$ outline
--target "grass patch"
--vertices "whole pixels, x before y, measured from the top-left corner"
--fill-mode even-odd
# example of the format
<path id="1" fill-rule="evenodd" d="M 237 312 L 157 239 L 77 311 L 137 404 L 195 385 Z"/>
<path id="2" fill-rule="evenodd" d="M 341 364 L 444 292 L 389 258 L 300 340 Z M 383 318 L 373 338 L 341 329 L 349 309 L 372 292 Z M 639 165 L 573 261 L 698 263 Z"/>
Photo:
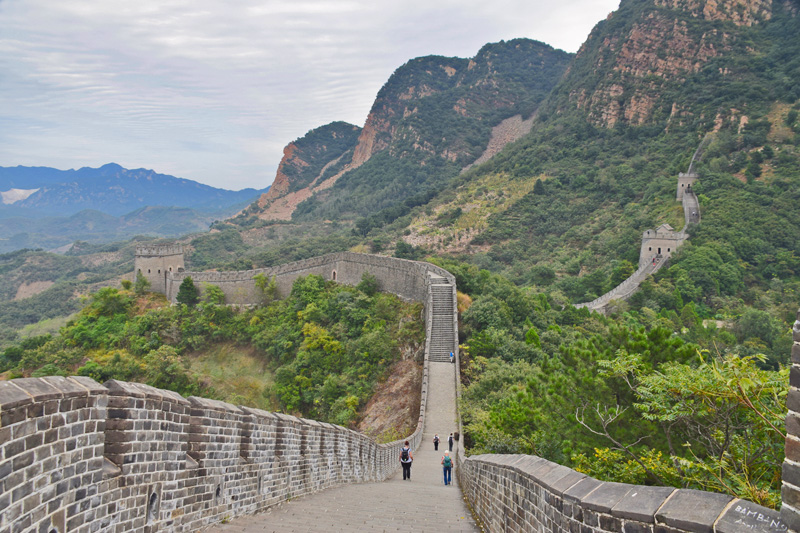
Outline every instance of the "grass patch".
<path id="1" fill-rule="evenodd" d="M 267 368 L 265 359 L 255 348 L 227 343 L 215 345 L 200 353 L 191 354 L 188 358 L 190 362 L 190 372 L 205 384 L 213 388 L 219 397 L 227 398 L 227 402 L 273 411 L 279 410 L 277 403 L 268 392 L 273 382 L 273 375 Z"/>

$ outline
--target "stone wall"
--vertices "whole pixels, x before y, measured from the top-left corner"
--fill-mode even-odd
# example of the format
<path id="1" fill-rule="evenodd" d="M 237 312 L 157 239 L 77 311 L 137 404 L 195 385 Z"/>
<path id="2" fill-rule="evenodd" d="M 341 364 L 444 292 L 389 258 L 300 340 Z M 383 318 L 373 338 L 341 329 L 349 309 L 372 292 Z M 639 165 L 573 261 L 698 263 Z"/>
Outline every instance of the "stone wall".
<path id="1" fill-rule="evenodd" d="M 364 273 L 368 272 L 377 278 L 380 291 L 393 293 L 407 300 L 426 302 L 428 274 L 446 277 L 454 286 L 455 282 L 452 274 L 432 264 L 389 257 L 348 252 L 339 252 L 281 265 L 277 267 L 244 271 L 220 272 L 173 272 L 167 276 L 165 295 L 174 304 L 180 284 L 186 276 L 191 276 L 195 284 L 202 292 L 204 284 L 212 284 L 221 288 L 226 295 L 226 304 L 249 305 L 259 303 L 262 297 L 260 290 L 256 288 L 254 279 L 259 273 L 269 278 L 275 277 L 279 297 L 285 297 L 290 293 L 292 284 L 298 277 L 315 274 L 327 280 L 354 286 L 360 282 Z"/>
<path id="2" fill-rule="evenodd" d="M 498 454 L 474 456 L 459 462 L 456 472 L 460 484 L 476 515 L 481 521 L 486 531 L 496 532 L 601 533 L 653 533 L 706 532 L 727 533 L 748 531 L 765 533 L 788 531 L 778 512 L 725 495 L 694 490 L 632 485 L 599 481 L 578 472 L 535 456 Z"/>
<path id="3" fill-rule="evenodd" d="M 188 398 L 141 384 L 110 381 L 103 385 L 82 377 L 23 378 L 0 383 L 0 533 L 122 532 L 193 531 L 235 516 L 254 513 L 291 498 L 346 483 L 382 480 L 397 469 L 401 441 L 384 444 L 342 427 L 195 397 Z M 422 437 L 428 369 L 424 370 L 422 407 L 418 427 L 408 439 L 416 449 Z"/>
<path id="4" fill-rule="evenodd" d="M 790 527 L 792 531 L 800 531 L 800 311 L 798 311 L 796 320 L 793 327 L 793 344 L 791 352 L 790 385 L 786 400 L 787 413 L 786 424 L 785 457 L 782 472 L 782 516 L 784 520 Z"/>

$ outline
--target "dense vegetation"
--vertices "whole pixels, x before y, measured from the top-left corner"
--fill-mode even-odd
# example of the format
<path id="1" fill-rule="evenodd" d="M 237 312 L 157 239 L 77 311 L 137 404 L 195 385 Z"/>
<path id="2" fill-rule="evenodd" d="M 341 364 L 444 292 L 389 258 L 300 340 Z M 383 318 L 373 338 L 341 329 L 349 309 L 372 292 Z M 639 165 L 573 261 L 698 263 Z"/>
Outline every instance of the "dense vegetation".
<path id="1" fill-rule="evenodd" d="M 469 453 L 532 453 L 572 467 L 601 479 L 640 484 L 655 484 L 727 492 L 773 508 L 780 504 L 780 470 L 783 459 L 785 396 L 788 386 L 788 369 L 767 370 L 764 355 L 753 355 L 746 345 L 752 336 L 740 344 L 729 334 L 730 347 L 720 350 L 715 322 L 702 323 L 689 303 L 680 317 L 673 313 L 660 315 L 647 307 L 609 317 L 577 310 L 555 296 L 518 288 L 501 277 L 471 266 L 444 262 L 444 266 L 454 273 L 462 292 L 462 360 L 465 385 L 461 409 Z M 745 313 L 733 328 L 753 334 L 759 321 Z"/>
<path id="2" fill-rule="evenodd" d="M 161 296 L 140 296 L 128 289 L 103 288 L 91 295 L 85 307 L 55 336 L 38 336 L 6 348 L 0 356 L 0 371 L 9 371 L 9 377 L 81 374 L 103 382 L 109 379 L 137 381 L 189 395 L 200 394 L 346 425 L 356 422 L 359 410 L 372 395 L 376 384 L 401 357 L 401 349 L 417 350 L 425 335 L 419 321 L 420 306 L 402 303 L 393 296 L 376 292 L 376 281 L 368 276 L 356 287 L 339 286 L 314 275 L 296 280 L 289 298 L 249 310 L 236 310 L 223 304 L 224 296 L 215 286 L 207 289 L 201 302 L 190 297 L 192 282 L 182 288 L 184 304 L 169 307 Z M 224 344 L 254 351 L 263 380 L 256 383 L 247 374 L 235 378 L 245 386 L 229 390 L 208 375 L 193 372 L 194 361 Z M 266 384 L 253 391 L 254 383 Z"/>

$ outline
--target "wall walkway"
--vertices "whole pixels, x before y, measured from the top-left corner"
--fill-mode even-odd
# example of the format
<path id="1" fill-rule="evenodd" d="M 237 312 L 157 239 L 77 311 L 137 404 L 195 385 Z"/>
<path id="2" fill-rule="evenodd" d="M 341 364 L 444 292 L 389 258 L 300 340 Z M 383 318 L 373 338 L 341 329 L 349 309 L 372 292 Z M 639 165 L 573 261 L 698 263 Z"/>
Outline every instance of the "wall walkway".
<path id="1" fill-rule="evenodd" d="M 639 262 L 639 268 L 625 280 L 610 291 L 602 295 L 593 301 L 576 304 L 575 308 L 587 308 L 591 310 L 605 312 L 611 300 L 627 300 L 638 291 L 639 287 L 643 281 L 663 267 L 668 261 L 670 254 L 646 254 L 644 245 L 642 246 Z M 684 228 L 673 236 L 673 244 L 676 250 L 688 237 L 686 230 L 690 224 L 700 223 L 700 207 L 698 199 L 691 186 L 681 190 L 681 183 L 679 179 L 678 190 L 678 196 L 682 203 L 685 221 Z M 704 143 L 701 143 L 692 159 L 693 163 Z"/>
<path id="2" fill-rule="evenodd" d="M 440 462 L 443 450 L 447 449 L 446 438 L 449 433 L 457 430 L 455 384 L 455 365 L 447 363 L 430 363 L 428 399 L 426 410 L 424 436 L 421 447 L 414 452 L 411 481 L 404 481 L 400 472 L 396 472 L 384 482 L 355 484 L 321 492 L 283 503 L 262 514 L 244 517 L 207 528 L 206 533 L 239 533 L 319 531 L 332 532 L 353 531 L 480 532 L 456 484 L 444 487 Z M 433 451 L 432 439 L 437 432 L 442 439 L 438 452 Z"/>

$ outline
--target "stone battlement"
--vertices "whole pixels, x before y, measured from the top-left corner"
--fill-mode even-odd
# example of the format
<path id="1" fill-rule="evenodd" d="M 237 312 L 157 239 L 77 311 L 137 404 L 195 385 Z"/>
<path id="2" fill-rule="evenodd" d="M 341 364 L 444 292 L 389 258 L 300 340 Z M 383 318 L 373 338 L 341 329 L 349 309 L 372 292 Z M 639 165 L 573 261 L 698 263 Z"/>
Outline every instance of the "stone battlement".
<path id="1" fill-rule="evenodd" d="M 361 434 L 342 427 L 198 397 L 186 397 L 145 385 L 111 380 L 103 385 L 84 377 L 20 378 L 0 383 L 0 480 L 0 531 L 64 533 L 98 531 L 193 531 L 238 515 L 251 514 L 285 500 L 341 484 L 382 480 L 399 468 L 397 459 L 402 440 L 382 445 Z M 422 436 L 428 369 L 426 364 L 423 382 L 423 400 L 418 429 L 408 438 L 416 448 Z"/>
<path id="2" fill-rule="evenodd" d="M 158 256 L 181 255 L 184 253 L 182 245 L 176 245 L 159 245 L 137 246 L 135 250 L 135 256 Z"/>
<path id="3" fill-rule="evenodd" d="M 393 293 L 406 300 L 426 302 L 430 275 L 443 277 L 450 285 L 455 285 L 455 277 L 445 270 L 429 263 L 382 256 L 347 252 L 339 252 L 288 263 L 274 267 L 244 271 L 210 272 L 173 271 L 167 273 L 165 291 L 168 300 L 175 303 L 179 286 L 186 277 L 190 277 L 202 294 L 204 284 L 212 284 L 221 288 L 225 295 L 225 303 L 237 305 L 253 305 L 261 302 L 262 295 L 255 283 L 255 277 L 260 274 L 270 279 L 275 278 L 279 297 L 285 297 L 290 293 L 293 282 L 299 277 L 314 274 L 327 280 L 349 285 L 357 285 L 366 272 L 376 277 L 381 291 Z"/>
<path id="4" fill-rule="evenodd" d="M 567 533 L 577 531 L 590 531 L 594 533 L 629 532 L 710 532 L 727 533 L 753 531 L 762 533 L 787 531 L 787 526 L 781 519 L 781 513 L 732 496 L 695 490 L 635 485 L 600 481 L 568 468 L 535 456 L 497 454 L 473 456 L 459 462 L 456 472 L 466 497 L 487 531 L 503 531 Z"/>

